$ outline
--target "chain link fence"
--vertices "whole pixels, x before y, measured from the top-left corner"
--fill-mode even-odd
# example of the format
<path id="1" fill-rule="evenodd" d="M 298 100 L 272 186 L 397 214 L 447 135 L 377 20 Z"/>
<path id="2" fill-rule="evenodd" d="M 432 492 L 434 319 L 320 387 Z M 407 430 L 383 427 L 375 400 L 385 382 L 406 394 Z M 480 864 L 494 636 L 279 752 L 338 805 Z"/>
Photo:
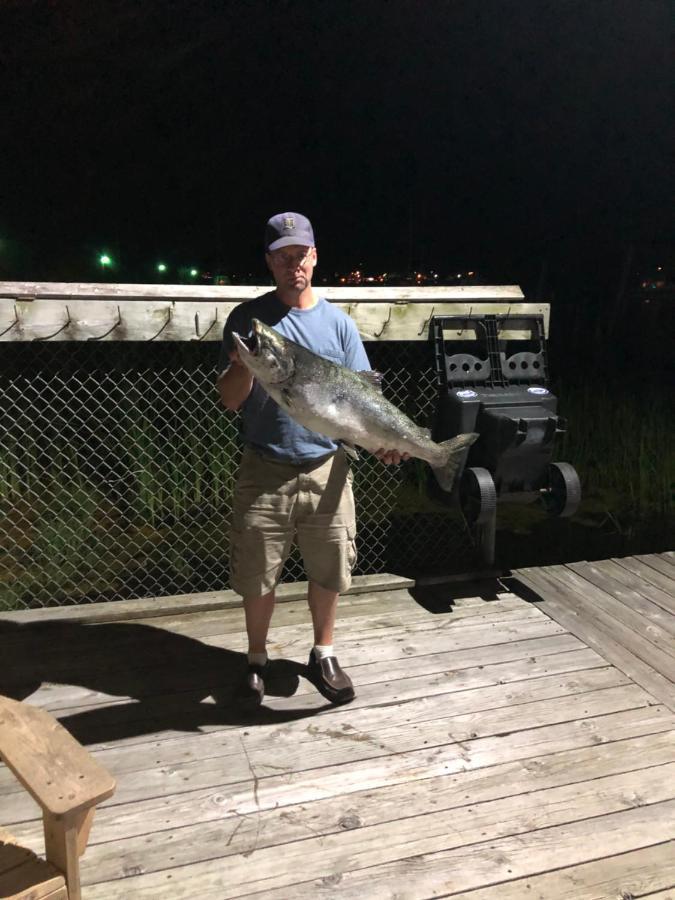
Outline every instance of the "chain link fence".
<path id="1" fill-rule="evenodd" d="M 240 454 L 237 418 L 221 408 L 214 385 L 219 344 L 180 342 L 151 343 L 21 342 L 4 344 L 0 380 L 0 610 L 212 591 L 228 587 L 228 540 L 232 490 Z M 410 575 L 467 570 L 475 561 L 470 535 L 460 517 L 426 496 L 427 466 L 415 459 L 399 467 L 386 467 L 365 452 L 355 466 L 355 488 L 359 526 L 357 575 L 388 571 Z M 430 424 L 436 394 L 430 346 L 422 342 L 379 342 L 366 345 L 373 367 L 385 373 L 384 394 L 420 424 Z M 302 561 L 296 547 L 284 570 L 282 581 L 304 580 Z"/>

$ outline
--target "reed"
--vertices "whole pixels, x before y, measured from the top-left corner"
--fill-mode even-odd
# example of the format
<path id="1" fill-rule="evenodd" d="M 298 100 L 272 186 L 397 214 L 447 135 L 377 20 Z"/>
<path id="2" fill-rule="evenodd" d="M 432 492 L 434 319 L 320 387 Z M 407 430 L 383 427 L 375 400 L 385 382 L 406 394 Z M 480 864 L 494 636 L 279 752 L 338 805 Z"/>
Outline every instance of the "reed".
<path id="1" fill-rule="evenodd" d="M 137 417 L 126 430 L 120 441 L 120 449 L 124 459 L 132 496 L 132 505 L 137 517 L 155 526 L 170 518 L 175 520 L 194 508 L 227 506 L 232 492 L 236 468 L 233 449 L 237 435 L 233 423 L 224 416 L 217 416 L 195 425 L 196 417 L 188 419 L 189 423 L 170 434 L 149 419 Z"/>
<path id="2" fill-rule="evenodd" d="M 573 463 L 579 472 L 585 496 L 602 500 L 611 512 L 624 517 L 640 519 L 650 516 L 665 517 L 673 514 L 673 491 L 675 484 L 675 429 L 672 405 L 665 391 L 654 388 L 614 391 L 608 385 L 559 383 L 555 389 L 560 401 L 560 411 L 568 420 L 568 430 L 560 444 L 559 457 Z"/>

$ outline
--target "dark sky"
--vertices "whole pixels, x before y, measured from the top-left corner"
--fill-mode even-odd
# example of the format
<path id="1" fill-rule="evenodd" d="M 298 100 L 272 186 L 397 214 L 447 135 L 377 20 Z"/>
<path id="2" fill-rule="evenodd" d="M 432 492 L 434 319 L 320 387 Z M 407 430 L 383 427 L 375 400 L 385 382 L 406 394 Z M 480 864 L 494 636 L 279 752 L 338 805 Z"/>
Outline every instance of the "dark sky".
<path id="1" fill-rule="evenodd" d="M 120 260 L 122 273 L 138 276 L 156 258 L 241 270 L 259 264 L 265 218 L 286 208 L 306 212 L 314 221 L 323 271 L 365 263 L 368 268 L 406 269 L 410 262 L 447 271 L 458 266 L 490 269 L 507 280 L 547 255 L 580 266 L 631 242 L 673 241 L 675 66 L 675 6 L 666 0 L 467 0 L 463 2 L 359 0 L 208 2 L 201 0 L 68 0 L 5 2 L 0 10 L 0 84 L 3 128 L 0 134 L 0 275 L 86 278 L 97 249 L 110 248 Z"/>

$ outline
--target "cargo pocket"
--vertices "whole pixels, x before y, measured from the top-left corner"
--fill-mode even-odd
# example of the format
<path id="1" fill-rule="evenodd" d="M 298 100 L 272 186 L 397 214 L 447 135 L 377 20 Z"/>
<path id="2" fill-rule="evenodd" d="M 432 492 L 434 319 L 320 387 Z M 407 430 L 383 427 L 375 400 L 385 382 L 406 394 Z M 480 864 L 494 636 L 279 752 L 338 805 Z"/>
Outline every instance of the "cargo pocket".
<path id="1" fill-rule="evenodd" d="M 260 536 L 255 534 L 252 529 L 232 527 L 230 535 L 230 587 L 244 597 L 261 595 L 265 592 L 264 588 L 265 576 L 265 548 Z"/>
<path id="2" fill-rule="evenodd" d="M 347 526 L 347 537 L 348 541 L 347 550 L 347 564 L 349 568 L 349 572 L 353 573 L 358 557 L 356 542 L 356 526 Z"/>

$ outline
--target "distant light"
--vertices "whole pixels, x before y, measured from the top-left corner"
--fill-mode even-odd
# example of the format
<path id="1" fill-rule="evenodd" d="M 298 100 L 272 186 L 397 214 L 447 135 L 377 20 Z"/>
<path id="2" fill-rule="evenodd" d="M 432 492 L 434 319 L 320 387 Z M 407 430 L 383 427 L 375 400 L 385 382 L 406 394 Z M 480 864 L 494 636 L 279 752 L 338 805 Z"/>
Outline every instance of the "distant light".
<path id="1" fill-rule="evenodd" d="M 469 277 L 476 275 L 474 271 L 470 271 L 467 273 Z"/>
<path id="2" fill-rule="evenodd" d="M 166 272 L 167 268 L 166 264 L 160 262 L 157 266 L 157 271 L 161 273 L 162 273 Z"/>
<path id="3" fill-rule="evenodd" d="M 662 267 L 660 266 L 658 266 L 657 269 L 657 271 L 662 271 Z"/>
<path id="4" fill-rule="evenodd" d="M 438 279 L 439 275 L 438 277 L 438 274 L 434 274 L 434 279 Z"/>
<path id="5" fill-rule="evenodd" d="M 191 277 L 195 277 L 199 274 L 197 269 L 193 268 L 194 269 L 190 269 L 190 275 Z"/>
<path id="6" fill-rule="evenodd" d="M 101 266 L 106 267 L 112 265 L 112 261 L 111 257 L 107 254 L 102 254 L 99 258 L 99 262 Z"/>
<path id="7" fill-rule="evenodd" d="M 456 279 L 461 279 L 462 276 L 461 273 L 458 273 L 456 277 L 458 278 Z"/>

